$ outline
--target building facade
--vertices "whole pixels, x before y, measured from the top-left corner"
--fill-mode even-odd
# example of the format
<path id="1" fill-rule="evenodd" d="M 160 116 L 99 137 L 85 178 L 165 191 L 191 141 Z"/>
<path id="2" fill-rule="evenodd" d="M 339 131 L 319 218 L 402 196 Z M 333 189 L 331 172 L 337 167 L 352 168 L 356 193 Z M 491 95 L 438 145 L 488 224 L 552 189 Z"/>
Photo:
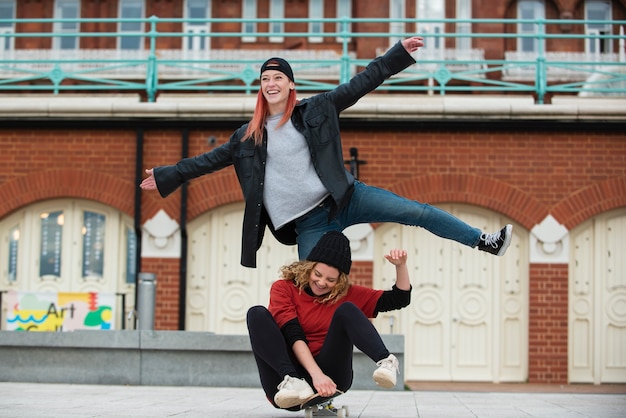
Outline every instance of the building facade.
<path id="1" fill-rule="evenodd" d="M 342 137 L 347 170 L 357 162 L 359 180 L 440 207 L 485 230 L 495 230 L 505 223 L 514 224 L 513 244 L 504 258 L 492 257 L 413 228 L 396 225 L 358 225 L 347 230 L 355 260 L 351 277 L 356 283 L 387 288 L 394 280 L 381 255 L 391 247 L 407 247 L 414 291 L 410 308 L 375 319 L 379 331 L 405 334 L 405 376 L 411 380 L 571 383 L 625 383 L 626 317 L 626 270 L 622 240 L 626 230 L 626 108 L 623 98 L 588 98 L 567 94 L 549 96 L 543 105 L 530 92 L 481 92 L 478 88 L 451 95 L 431 95 L 427 90 L 372 93 L 342 115 Z M 19 80 L 2 65 L 0 77 L 17 87 L 0 92 L 0 292 L 114 292 L 125 307 L 115 319 L 115 328 L 133 328 L 137 274 L 150 271 L 157 276 L 156 329 L 244 334 L 247 307 L 267 303 L 269 285 L 277 279 L 278 267 L 298 257 L 294 248 L 279 245 L 267 232 L 255 270 L 239 266 L 243 201 L 236 177 L 231 167 L 195 180 L 165 199 L 137 188 L 145 169 L 209 151 L 223 143 L 253 112 L 255 96 L 237 91 L 160 91 L 152 103 L 136 90 L 80 91 L 77 78 L 58 83 L 75 89 L 51 95 L 48 80 Z M 283 27 L 271 28 L 283 19 L 338 17 L 416 19 L 395 29 L 394 22 L 350 22 L 352 33 L 390 33 L 385 37 L 354 37 L 348 45 L 351 56 L 367 61 L 390 46 L 400 33 L 531 33 L 536 28 L 514 23 L 503 25 L 477 20 L 468 27 L 444 19 L 624 19 L 626 6 L 623 1 L 380 1 L 96 1 L 0 1 L 0 28 L 6 33 L 68 32 L 63 36 L 3 36 L 5 53 L 23 61 L 24 50 L 47 60 L 73 53 L 87 61 L 86 51 L 146 51 L 149 40 L 133 35 L 132 19 L 153 16 L 192 19 L 186 22 L 162 22 L 169 32 L 194 34 L 186 38 L 157 38 L 160 53 L 183 60 L 218 51 L 341 51 L 343 44 L 333 36 L 316 36 L 334 30 L 339 22 L 326 22 L 322 31 L 313 22 L 285 21 Z M 520 59 L 543 48 L 552 53 L 570 53 L 574 60 L 591 53 L 619 62 L 620 38 L 602 38 L 605 27 L 550 25 L 548 31 L 592 33 L 591 37 L 557 41 L 522 36 L 478 39 L 430 37 L 423 52 L 431 61 L 469 49 L 485 59 Z M 534 78 L 522 67 L 501 72 L 497 80 L 533 84 Z M 306 32 L 308 37 L 257 36 L 261 33 Z M 71 36 L 76 32 L 115 32 L 117 36 Z M 241 32 L 241 36 L 203 37 L 206 32 Z M 227 19 L 256 18 L 255 28 Z M 160 73 L 163 79 L 185 79 L 177 71 Z M 23 20 L 42 18 L 67 18 L 58 23 Z M 119 18 L 131 19 L 122 23 L 88 19 Z M 549 77 L 566 81 L 568 74 L 556 72 Z M 473 87 L 474 81 L 456 81 L 455 86 Z M 12 307 L 2 303 L 2 319 Z M 119 79 L 132 80 L 134 76 L 125 72 Z"/>

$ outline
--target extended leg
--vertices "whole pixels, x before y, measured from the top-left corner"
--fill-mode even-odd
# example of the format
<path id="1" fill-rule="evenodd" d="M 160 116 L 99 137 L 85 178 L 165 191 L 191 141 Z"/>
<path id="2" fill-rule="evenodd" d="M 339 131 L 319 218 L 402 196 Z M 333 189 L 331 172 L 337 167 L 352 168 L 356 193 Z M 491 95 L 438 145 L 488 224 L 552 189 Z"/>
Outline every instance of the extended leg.
<path id="1" fill-rule="evenodd" d="M 436 207 L 400 196 L 387 190 L 367 185 L 357 181 L 355 185 L 355 190 L 349 205 L 342 213 L 341 223 L 348 223 L 352 224 L 368 222 L 392 222 L 406 225 L 422 227 L 434 234 L 443 238 L 453 240 L 474 248 L 479 242 L 481 231 L 471 226 L 451 214 Z M 342 225 L 346 227 L 350 225 Z"/>
<path id="2" fill-rule="evenodd" d="M 351 387 L 353 375 L 352 366 L 353 345 L 355 346 L 373 360 L 377 362 L 388 357 L 389 353 L 376 329 L 365 315 L 352 303 L 343 303 L 337 310 L 334 315 L 322 348 L 316 359 L 323 371 L 335 381 L 339 390 L 346 391 Z"/>

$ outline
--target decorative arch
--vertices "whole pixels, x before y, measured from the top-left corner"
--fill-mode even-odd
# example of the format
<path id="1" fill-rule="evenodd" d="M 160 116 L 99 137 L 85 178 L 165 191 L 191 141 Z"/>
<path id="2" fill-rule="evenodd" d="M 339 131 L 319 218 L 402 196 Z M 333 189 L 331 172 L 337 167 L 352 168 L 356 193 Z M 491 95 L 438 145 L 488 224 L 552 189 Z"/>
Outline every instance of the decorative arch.
<path id="1" fill-rule="evenodd" d="M 571 194 L 553 207 L 551 212 L 557 220 L 570 230 L 585 221 L 601 213 L 618 208 L 626 206 L 626 177 L 619 177 L 605 180 L 591 185 Z"/>
<path id="2" fill-rule="evenodd" d="M 134 211 L 134 196 L 135 188 L 133 184 L 112 175 L 91 171 L 71 169 L 61 169 L 33 173 L 7 182 L 0 185 L 0 195 L 4 197 L 0 203 L 0 218 L 22 207 L 41 200 L 64 197 L 72 197 L 93 200 L 113 207 L 131 216 Z"/>
<path id="3" fill-rule="evenodd" d="M 210 210 L 223 205 L 243 201 L 243 197 L 240 185 L 234 172 L 230 170 L 223 170 L 200 179 L 195 180 L 190 185 L 189 190 L 190 202 L 189 200 L 188 219 L 192 220 Z"/>
<path id="4" fill-rule="evenodd" d="M 456 174 L 437 174 L 413 178 L 393 186 L 391 190 L 400 195 L 427 203 L 448 202 L 457 202 L 471 204 L 491 209 L 507 216 L 530 230 L 544 219 L 550 211 L 548 207 L 528 194 L 506 183 L 486 177 Z"/>

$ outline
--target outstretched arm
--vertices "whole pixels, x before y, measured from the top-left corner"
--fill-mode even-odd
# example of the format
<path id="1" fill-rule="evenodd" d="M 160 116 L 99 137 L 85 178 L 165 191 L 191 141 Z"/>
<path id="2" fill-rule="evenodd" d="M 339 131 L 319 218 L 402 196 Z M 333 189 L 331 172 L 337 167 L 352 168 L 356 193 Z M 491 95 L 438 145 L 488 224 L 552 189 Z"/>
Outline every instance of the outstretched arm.
<path id="1" fill-rule="evenodd" d="M 411 289 L 410 276 L 409 278 L 408 268 L 406 263 L 407 259 L 407 253 L 405 250 L 397 249 L 392 249 L 388 255 L 385 255 L 385 258 L 392 264 L 396 266 L 396 287 L 401 290 L 408 291 Z"/>

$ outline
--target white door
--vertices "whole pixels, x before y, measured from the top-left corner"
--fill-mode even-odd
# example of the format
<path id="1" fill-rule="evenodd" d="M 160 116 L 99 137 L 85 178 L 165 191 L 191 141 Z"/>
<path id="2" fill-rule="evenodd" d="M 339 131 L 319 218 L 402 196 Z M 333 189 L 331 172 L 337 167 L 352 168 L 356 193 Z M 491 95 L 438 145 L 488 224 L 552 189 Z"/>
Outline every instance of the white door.
<path id="1" fill-rule="evenodd" d="M 374 288 L 390 289 L 395 279 L 395 269 L 381 257 L 395 246 L 409 249 L 409 266 L 413 288 L 411 305 L 403 310 L 380 314 L 374 322 L 381 333 L 400 333 L 405 335 L 405 379 L 413 380 L 516 382 L 525 380 L 527 376 L 528 281 L 527 236 L 520 227 L 514 226 L 513 243 L 504 257 L 497 257 L 436 236 L 423 229 L 390 224 L 382 226 L 376 230 L 374 255 L 382 255 L 374 260 Z M 463 205 L 437 205 L 483 231 L 494 231 L 510 221 L 488 211 Z"/>
<path id="2" fill-rule="evenodd" d="M 31 292 L 70 292 L 77 293 L 96 292 L 117 294 L 118 314 L 115 319 L 115 328 L 120 330 L 128 313 L 134 310 L 136 238 L 130 217 L 108 206 L 88 200 L 72 199 L 55 199 L 32 204 L 0 220 L 0 257 L 8 262 L 6 266 L 0 262 L 0 288 L 9 290 Z M 120 312 L 122 294 L 125 298 L 125 312 Z M 2 317 L 6 319 L 6 312 L 2 312 Z"/>
<path id="3" fill-rule="evenodd" d="M 269 288 L 274 281 L 279 278 L 279 268 L 298 259 L 297 246 L 287 246 L 280 244 L 267 229 L 263 244 L 257 255 L 257 269 L 247 268 L 240 265 L 241 245 L 241 228 L 243 217 L 243 202 L 220 207 L 203 215 L 189 223 L 188 286 L 187 290 L 186 331 L 209 331 L 221 334 L 248 334 L 245 319 L 248 308 L 255 305 L 267 305 L 269 301 Z"/>
<path id="4" fill-rule="evenodd" d="M 621 209 L 598 216 L 588 221 L 571 231 L 571 259 L 569 273 L 569 381 L 577 383 L 626 383 L 626 243 L 624 239 L 626 235 L 626 209 Z"/>

